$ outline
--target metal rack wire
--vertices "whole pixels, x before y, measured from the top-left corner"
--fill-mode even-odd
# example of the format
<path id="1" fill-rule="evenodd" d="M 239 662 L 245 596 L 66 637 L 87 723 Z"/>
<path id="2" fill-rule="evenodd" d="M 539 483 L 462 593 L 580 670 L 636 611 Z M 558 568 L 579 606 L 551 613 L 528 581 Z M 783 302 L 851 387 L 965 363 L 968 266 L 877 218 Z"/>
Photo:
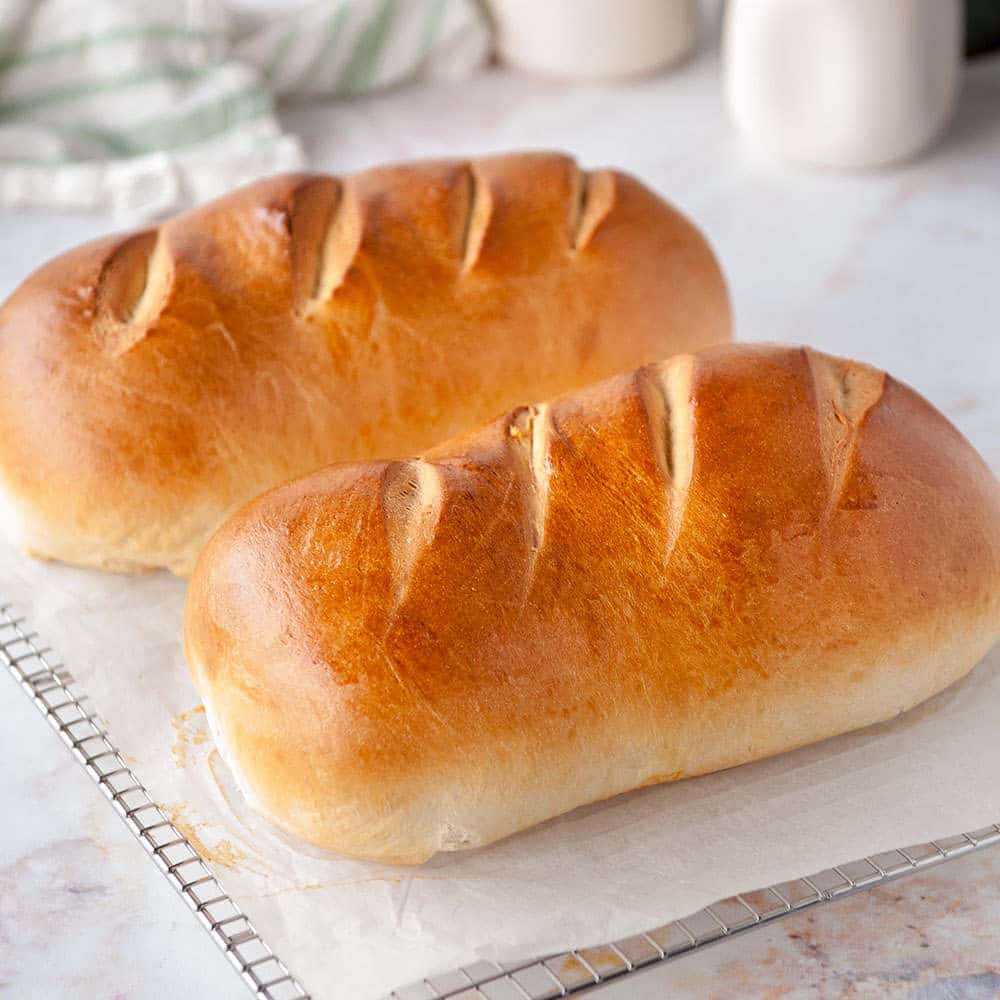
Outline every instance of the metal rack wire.
<path id="1" fill-rule="evenodd" d="M 37 645 L 37 634 L 24 630 L 24 619 L 15 617 L 10 604 L 0 604 L 0 659 L 131 830 L 253 992 L 263 1000 L 308 1000 L 309 995 L 262 939 L 240 907 L 230 898 L 202 858 L 156 803 L 125 760 L 66 668 L 52 661 L 51 649 Z"/>
<path id="2" fill-rule="evenodd" d="M 580 994 L 620 977 L 657 965 L 803 909 L 865 889 L 1000 842 L 1000 823 L 983 829 L 842 864 L 816 874 L 725 899 L 653 930 L 602 946 L 565 952 L 551 957 L 514 964 L 478 963 L 395 990 L 386 1000 L 543 1000 Z M 230 961 L 252 992 L 263 1000 L 309 1000 L 309 994 L 264 941 L 191 844 L 156 803 L 134 773 L 65 667 L 53 663 L 50 649 L 37 645 L 37 635 L 24 629 L 24 619 L 15 617 L 10 604 L 0 604 L 0 660 L 81 764 Z"/>
<path id="3" fill-rule="evenodd" d="M 854 893 L 1000 842 L 1000 823 L 983 829 L 932 842 L 894 850 L 828 869 L 813 875 L 727 898 L 659 928 L 602 946 L 566 952 L 542 960 L 503 966 L 484 961 L 441 977 L 432 977 L 392 993 L 387 1000 L 546 1000 L 584 993 L 623 975 L 646 969 L 806 908 Z"/>

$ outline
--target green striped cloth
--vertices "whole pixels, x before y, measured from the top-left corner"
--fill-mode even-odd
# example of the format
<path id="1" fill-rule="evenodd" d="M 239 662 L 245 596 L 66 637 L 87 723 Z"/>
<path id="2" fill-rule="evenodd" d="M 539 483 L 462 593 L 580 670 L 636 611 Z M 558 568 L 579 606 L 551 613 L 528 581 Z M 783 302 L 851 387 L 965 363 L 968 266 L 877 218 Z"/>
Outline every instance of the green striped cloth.
<path id="1" fill-rule="evenodd" d="M 206 199 L 259 176 L 305 165 L 299 138 L 284 133 L 275 115 L 275 99 L 286 97 L 350 96 L 424 75 L 468 73 L 489 55 L 489 34 L 474 0 L 328 0 L 260 8 L 249 13 L 225 7 L 217 0 L 174 0 L 158 4 L 125 0 L 1 0 L 0 5 L 0 208 L 21 206 L 106 211 L 127 220 L 155 217 Z"/>
<path id="2" fill-rule="evenodd" d="M 492 49 L 487 20 L 474 0 L 324 0 L 251 19 L 252 27 L 238 38 L 233 50 L 247 62 L 260 67 L 273 92 L 285 98 L 346 97 L 401 83 L 419 76 L 456 78 L 466 75 L 483 63 Z"/>

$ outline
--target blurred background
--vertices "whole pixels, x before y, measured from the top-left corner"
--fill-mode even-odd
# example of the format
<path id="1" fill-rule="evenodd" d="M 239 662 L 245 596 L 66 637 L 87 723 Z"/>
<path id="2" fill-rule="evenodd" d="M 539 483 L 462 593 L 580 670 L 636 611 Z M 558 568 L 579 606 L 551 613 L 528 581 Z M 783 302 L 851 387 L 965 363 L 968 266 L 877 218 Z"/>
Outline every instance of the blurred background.
<path id="1" fill-rule="evenodd" d="M 529 95 L 544 100 L 574 92 L 578 102 L 607 95 L 594 82 L 641 80 L 660 103 L 614 124 L 668 136 L 691 79 L 690 64 L 700 50 L 722 50 L 717 84 L 704 94 L 725 102 L 731 120 L 755 145 L 783 159 L 828 168 L 875 167 L 919 156 L 947 128 L 964 80 L 964 59 L 987 54 L 1000 44 L 1000 4 L 995 0 L 599 0 L 175 0 L 172 4 L 126 0 L 6 0 L 0 7 L 0 205 L 105 211 L 120 219 L 154 218 L 275 170 L 340 162 L 343 170 L 366 160 L 365 137 L 353 131 L 360 115 L 375 125 L 379 108 L 357 99 L 423 84 L 421 135 L 396 136 L 401 152 L 415 145 L 455 155 L 455 144 L 477 144 L 469 125 L 511 133 Z M 500 86 L 507 100 L 494 110 L 489 97 Z M 565 141 L 568 122 L 543 142 Z M 321 118 L 296 113 L 304 107 L 327 111 Z M 492 121 L 475 117 L 486 101 Z"/>

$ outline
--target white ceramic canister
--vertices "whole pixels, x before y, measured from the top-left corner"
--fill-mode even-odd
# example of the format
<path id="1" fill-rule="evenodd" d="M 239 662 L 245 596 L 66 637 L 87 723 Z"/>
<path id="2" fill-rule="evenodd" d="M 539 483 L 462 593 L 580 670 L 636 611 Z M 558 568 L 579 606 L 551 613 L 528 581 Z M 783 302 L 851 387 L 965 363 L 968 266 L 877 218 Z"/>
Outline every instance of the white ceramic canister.
<path id="1" fill-rule="evenodd" d="M 757 143 L 781 156 L 815 165 L 848 168 L 871 167 L 913 157 L 938 136 L 950 118 L 960 84 L 963 37 L 962 0 L 729 0 L 724 19 L 722 47 L 725 98 L 734 121 Z"/>
<path id="2" fill-rule="evenodd" d="M 551 76 L 578 79 L 622 78 L 647 74 L 666 67 L 690 53 L 698 36 L 698 0 L 487 0 L 497 29 L 497 48 L 503 62 L 523 69 Z"/>

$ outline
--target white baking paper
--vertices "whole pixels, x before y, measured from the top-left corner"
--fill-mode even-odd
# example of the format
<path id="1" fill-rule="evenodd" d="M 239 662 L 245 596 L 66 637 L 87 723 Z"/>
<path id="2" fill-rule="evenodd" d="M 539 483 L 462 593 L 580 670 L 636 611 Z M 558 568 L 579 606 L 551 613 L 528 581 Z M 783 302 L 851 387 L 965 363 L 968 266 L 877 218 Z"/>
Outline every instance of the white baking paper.
<path id="1" fill-rule="evenodd" d="M 0 588 L 77 677 L 147 788 L 215 867 L 224 886 L 317 1000 L 374 998 L 425 975 L 442 972 L 481 958 L 508 960 L 606 942 L 664 923 L 728 895 L 807 874 L 868 854 L 982 827 L 1000 820 L 1000 646 L 964 681 L 897 720 L 763 762 L 635 793 L 573 812 L 487 849 L 439 856 L 419 868 L 406 869 L 342 859 L 292 844 L 247 810 L 207 734 L 205 719 L 182 659 L 180 636 L 185 583 L 163 574 L 126 578 L 33 561 L 1 545 Z"/>

